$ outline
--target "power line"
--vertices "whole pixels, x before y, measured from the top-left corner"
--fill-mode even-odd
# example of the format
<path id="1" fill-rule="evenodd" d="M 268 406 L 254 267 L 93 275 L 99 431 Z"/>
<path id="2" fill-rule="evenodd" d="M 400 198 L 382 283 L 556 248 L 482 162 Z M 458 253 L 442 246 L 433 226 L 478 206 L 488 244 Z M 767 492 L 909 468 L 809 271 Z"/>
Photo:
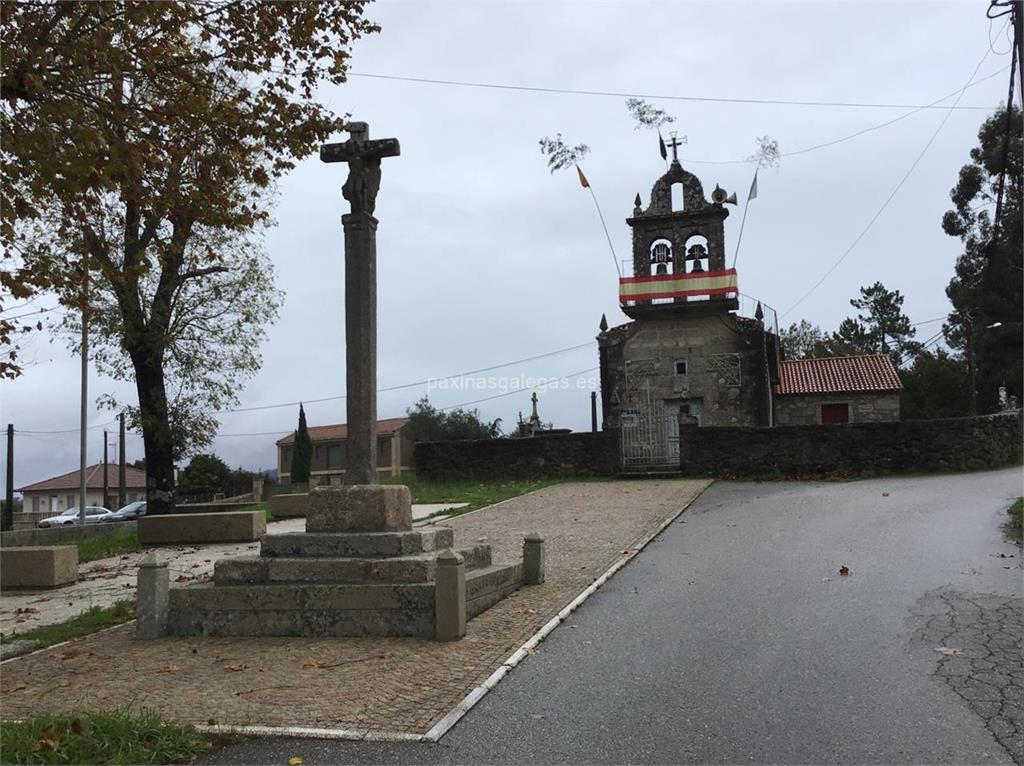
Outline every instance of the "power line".
<path id="1" fill-rule="evenodd" d="M 967 82 L 961 90 L 954 103 L 948 110 L 918 155 L 898 183 L 866 225 L 840 257 L 836 260 L 819 280 L 795 303 L 781 315 L 780 319 L 785 317 L 796 308 L 820 286 L 851 253 L 876 222 L 909 178 L 941 131 L 960 99 L 988 56 L 990 52 L 988 47 Z"/>
<path id="2" fill-rule="evenodd" d="M 819 107 L 923 109 L 938 108 L 933 104 L 922 105 L 918 104 L 826 101 L 688 96 L 684 95 L 605 91 L 492 83 L 355 72 L 350 71 L 346 75 L 353 77 L 437 85 L 514 91 L 625 98 L 636 98 L 683 101 L 702 103 L 723 103 Z M 956 109 L 990 111 L 990 106 L 957 106 Z"/>
<path id="3" fill-rule="evenodd" d="M 35 435 L 49 435 L 73 433 L 78 433 L 80 429 L 78 428 L 52 431 L 24 430 L 18 429 L 14 430 L 16 434 Z M 86 430 L 94 430 L 112 425 L 118 420 L 116 418 L 107 422 L 94 425 L 88 426 Z"/>
<path id="4" fill-rule="evenodd" d="M 0 321 L 11 321 L 25 317 L 38 315 L 55 310 L 56 306 L 52 308 L 43 308 L 13 316 L 5 317 L 0 317 Z"/>
<path id="5" fill-rule="evenodd" d="M 953 91 L 928 105 L 915 108 L 901 115 L 876 125 L 865 128 L 848 135 L 832 140 L 789 152 L 780 152 L 779 158 L 796 156 L 837 145 L 853 139 L 870 132 L 876 131 L 901 121 L 926 109 L 936 107 L 943 102 L 956 95 L 959 91 Z M 684 158 L 684 162 L 691 164 L 722 165 L 743 164 L 749 164 L 756 161 L 756 159 L 749 159 L 723 160 L 715 161 Z M 968 87 L 973 87 L 1001 74 L 1011 67 L 1006 66 L 970 83 Z"/>
<path id="6" fill-rule="evenodd" d="M 446 380 L 473 375 L 565 353 L 585 348 L 593 345 L 593 341 L 521 359 L 478 369 L 441 377 L 436 377 L 409 383 L 377 389 L 377 393 L 382 393 L 422 386 L 435 381 Z M 234 409 L 222 411 L 226 413 L 239 413 L 295 406 L 301 404 L 311 404 L 345 399 L 347 395 L 339 395 L 315 399 L 307 399 L 291 402 Z"/>
<path id="7" fill-rule="evenodd" d="M 447 411 L 501 398 L 532 390 L 536 387 L 525 386 L 521 388 L 517 388 L 491 396 L 447 406 L 438 408 L 441 411 Z M 278 431 L 239 433 L 218 433 L 216 438 L 225 437 L 249 437 L 264 436 L 287 435 L 288 429 L 276 430 Z M 578 376 L 597 371 L 599 367 L 593 367 L 559 377 L 545 379 L 547 384 L 556 381 L 567 381 Z"/>

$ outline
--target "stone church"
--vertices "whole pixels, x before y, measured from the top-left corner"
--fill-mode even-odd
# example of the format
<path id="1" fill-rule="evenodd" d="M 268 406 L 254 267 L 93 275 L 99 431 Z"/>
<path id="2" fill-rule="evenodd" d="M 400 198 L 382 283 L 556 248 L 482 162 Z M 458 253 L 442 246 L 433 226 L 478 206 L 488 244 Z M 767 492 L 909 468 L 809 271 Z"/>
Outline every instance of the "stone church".
<path id="1" fill-rule="evenodd" d="M 610 329 L 603 316 L 598 338 L 603 422 L 605 429 L 620 429 L 624 469 L 673 464 L 679 460 L 679 420 L 703 426 L 763 426 L 825 424 L 899 419 L 900 382 L 889 356 L 879 355 L 787 361 L 780 343 L 774 310 L 740 294 L 736 269 L 727 268 L 723 225 L 735 200 L 716 186 L 708 202 L 700 180 L 682 167 L 675 155 L 667 172 L 655 182 L 646 209 L 638 193 L 632 216 L 626 220 L 632 230 L 633 275 L 620 278 L 620 308 L 632 321 Z M 754 308 L 750 317 L 740 315 L 741 298 Z"/>

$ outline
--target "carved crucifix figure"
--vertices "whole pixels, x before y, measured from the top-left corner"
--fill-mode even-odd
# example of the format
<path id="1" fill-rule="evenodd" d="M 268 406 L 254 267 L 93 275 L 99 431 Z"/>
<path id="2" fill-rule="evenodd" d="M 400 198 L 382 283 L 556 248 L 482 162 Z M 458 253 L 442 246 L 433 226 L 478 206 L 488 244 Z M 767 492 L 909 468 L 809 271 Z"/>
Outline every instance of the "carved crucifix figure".
<path id="1" fill-rule="evenodd" d="M 345 162 L 349 164 L 349 175 L 342 189 L 343 196 L 350 202 L 351 212 L 342 216 L 345 238 L 346 383 L 347 397 L 346 484 L 375 484 L 377 479 L 376 456 L 376 303 L 376 230 L 378 222 L 373 214 L 381 176 L 380 163 L 382 158 L 400 155 L 399 141 L 394 138 L 370 140 L 366 122 L 351 122 L 345 127 L 352 137 L 346 142 L 321 145 L 320 158 L 324 163 Z"/>

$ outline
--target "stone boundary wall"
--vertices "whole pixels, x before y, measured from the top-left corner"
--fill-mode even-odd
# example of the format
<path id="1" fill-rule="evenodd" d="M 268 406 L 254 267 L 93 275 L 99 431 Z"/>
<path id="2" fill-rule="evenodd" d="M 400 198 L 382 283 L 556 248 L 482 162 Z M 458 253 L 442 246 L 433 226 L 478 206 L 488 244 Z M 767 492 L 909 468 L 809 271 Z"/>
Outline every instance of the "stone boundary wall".
<path id="1" fill-rule="evenodd" d="M 70 525 L 39 529 L 19 530 L 0 533 L 0 547 L 33 546 L 50 545 L 73 542 L 86 537 L 121 534 L 137 530 L 137 521 L 98 523 L 83 525 Z"/>
<path id="2" fill-rule="evenodd" d="M 619 472 L 619 439 L 617 429 L 597 432 L 584 432 L 533 437 L 433 442 L 422 442 L 415 445 L 416 476 L 434 481 L 492 478 L 543 478 L 548 477 L 614 475 Z"/>
<path id="3" fill-rule="evenodd" d="M 842 476 L 873 474 L 979 470 L 1020 463 L 1022 458 L 1022 421 L 1021 410 L 1006 414 L 950 419 L 778 427 L 701 427 L 685 425 L 680 427 L 680 456 L 683 475 L 717 478 L 734 477 L 775 477 Z"/>
<path id="4" fill-rule="evenodd" d="M 220 501 L 208 503 L 194 504 L 183 504 L 179 503 L 175 505 L 175 514 L 216 513 L 224 513 L 233 512 L 241 510 L 250 510 L 255 503 L 251 500 L 240 502 L 236 502 Z"/>

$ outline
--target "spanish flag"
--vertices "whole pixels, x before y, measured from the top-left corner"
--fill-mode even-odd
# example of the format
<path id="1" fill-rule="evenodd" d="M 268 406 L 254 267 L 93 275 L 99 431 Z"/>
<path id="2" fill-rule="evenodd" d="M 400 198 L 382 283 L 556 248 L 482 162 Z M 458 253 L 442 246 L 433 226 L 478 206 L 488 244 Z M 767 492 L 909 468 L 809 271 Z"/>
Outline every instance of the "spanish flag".
<path id="1" fill-rule="evenodd" d="M 580 168 L 576 164 L 576 168 L 581 186 L 584 188 L 591 188 L 588 181 Z"/>

